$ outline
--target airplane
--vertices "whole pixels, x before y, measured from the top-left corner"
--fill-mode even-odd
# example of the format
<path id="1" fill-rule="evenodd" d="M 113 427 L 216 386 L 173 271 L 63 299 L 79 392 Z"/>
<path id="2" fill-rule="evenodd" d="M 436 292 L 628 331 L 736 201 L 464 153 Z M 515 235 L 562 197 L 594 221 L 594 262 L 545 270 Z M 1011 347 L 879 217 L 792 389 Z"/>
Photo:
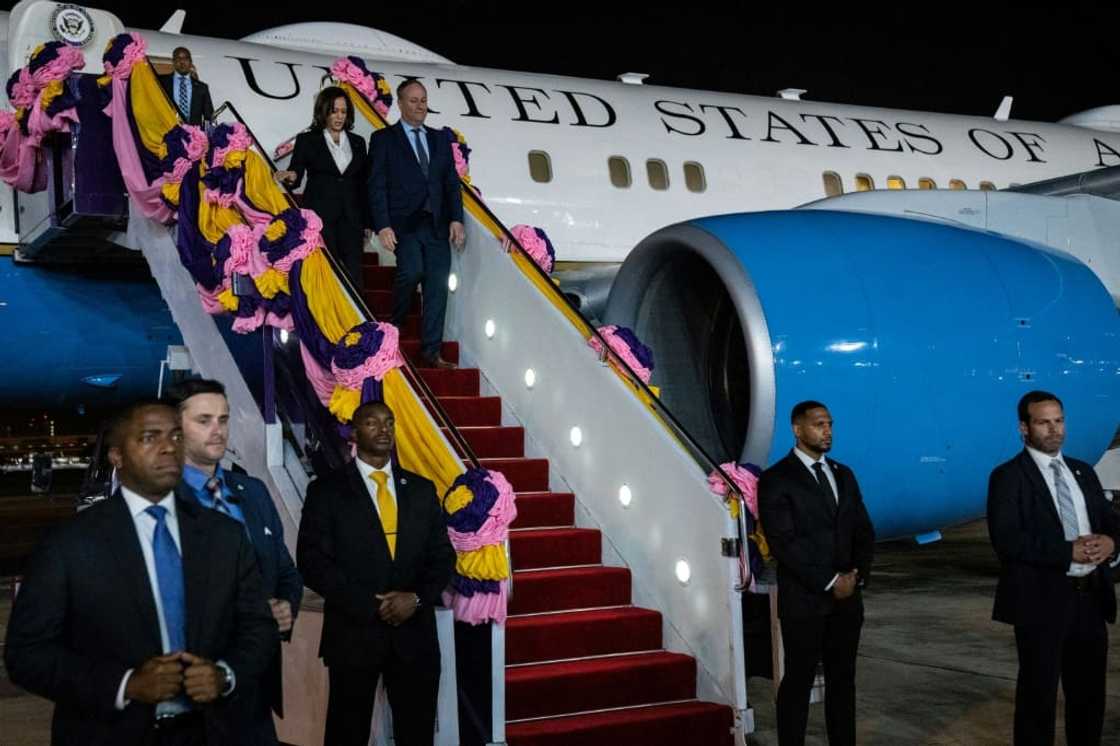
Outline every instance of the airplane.
<path id="1" fill-rule="evenodd" d="M 794 88 L 769 97 L 661 87 L 648 83 L 641 74 L 625 73 L 615 82 L 467 67 L 387 32 L 345 24 L 303 23 L 264 30 L 237 41 L 181 34 L 183 15 L 177 12 L 160 31 L 143 30 L 154 63 L 169 62 L 174 47 L 187 46 L 215 101 L 233 101 L 265 148 L 274 151 L 308 125 L 312 101 L 333 61 L 343 53 L 361 56 L 393 85 L 415 77 L 428 87 L 431 124 L 459 129 L 472 149 L 471 176 L 489 207 L 508 225 L 526 223 L 544 228 L 555 244 L 562 282 L 569 271 L 573 289 L 606 316 L 633 316 L 642 299 L 604 301 L 604 281 L 642 273 L 625 267 L 634 247 L 661 228 L 707 216 L 783 211 L 782 221 L 816 220 L 787 210 L 822 199 L 886 189 L 914 199 L 948 193 L 980 195 L 1120 164 L 1120 133 L 1112 106 L 1080 113 L 1055 124 L 1011 120 L 1006 102 L 994 117 L 964 116 L 812 102 Z M 62 269 L 21 262 L 4 258 L 3 310 L 20 323 L 8 325 L 0 363 L 7 371 L 24 371 L 0 395 L 0 405 L 35 400 L 69 406 L 95 395 L 125 397 L 152 390 L 168 343 L 177 343 L 154 285 L 134 278 L 108 295 L 97 310 L 82 307 L 86 265 Z M 700 427 L 715 451 L 733 453 L 747 435 L 743 403 L 758 394 L 741 385 L 750 363 L 741 339 L 751 320 L 730 318 L 727 305 L 720 318 L 724 352 L 704 348 L 707 379 L 725 381 Z M 10 70 L 22 64 L 33 46 L 54 36 L 55 3 L 24 2 L 0 17 L 0 57 Z M 1090 268 L 1115 301 L 1120 295 L 1120 255 L 1105 251 Z M 80 7 L 100 40 L 127 29 L 116 15 Z M 27 236 L 14 211 L 0 211 L 0 239 L 15 243 Z M 1106 436 L 1098 423 L 1082 443 L 1100 453 L 1113 435 L 1115 416 Z M 973 497 L 968 505 L 937 513 L 945 525 L 978 513 Z M 977 293 L 997 292 L 998 277 L 963 277 Z M 947 347 L 957 329 L 938 326 L 928 344 Z M 86 72 L 100 72 L 99 45 L 88 44 Z M 914 220 L 899 228 L 887 222 L 887 236 L 923 231 Z M 796 257 L 774 259 L 777 273 L 797 271 Z M 748 450 L 757 462 L 772 458 L 770 443 Z M 55 315 L 41 314 L 43 296 L 52 295 Z M 858 246 L 859 235 L 844 235 L 838 245 Z M 80 360 L 60 360 L 61 353 L 78 349 Z M 889 285 L 884 277 L 871 277 L 881 293 Z M 846 231 L 861 223 L 846 219 L 837 223 Z M 702 395 L 677 398 L 685 408 Z M 1049 336 L 1038 344 L 1059 345 L 1059 336 Z M 729 285 L 718 298 L 731 298 L 737 291 Z M 31 344 L 36 339 L 57 339 L 57 344 Z M 1100 303 L 1090 309 L 1097 324 Z M 71 319 L 85 319 L 80 332 Z M 1000 357 L 992 366 L 1013 365 Z M 1094 280 L 1080 277 L 1090 292 Z"/>

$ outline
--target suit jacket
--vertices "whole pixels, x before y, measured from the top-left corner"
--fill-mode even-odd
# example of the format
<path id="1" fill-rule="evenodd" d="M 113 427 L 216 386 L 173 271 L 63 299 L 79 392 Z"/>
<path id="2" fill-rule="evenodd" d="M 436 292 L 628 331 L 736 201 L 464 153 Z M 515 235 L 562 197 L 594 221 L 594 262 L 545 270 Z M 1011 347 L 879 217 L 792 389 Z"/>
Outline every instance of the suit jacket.
<path id="1" fill-rule="evenodd" d="M 429 157 L 428 178 L 424 178 L 416 154 L 408 140 L 408 135 L 402 122 L 373 132 L 370 141 L 370 176 L 368 189 L 373 229 L 377 231 L 390 226 L 398 236 L 414 231 L 427 201 L 437 236 L 447 237 L 449 222 L 464 220 L 459 178 L 456 171 L 450 144 L 440 131 L 425 127 Z"/>
<path id="2" fill-rule="evenodd" d="M 836 574 L 856 568 L 863 586 L 869 581 L 875 539 L 873 526 L 864 505 L 858 483 L 852 470 L 830 458 L 826 459 L 837 483 L 838 499 L 825 492 L 793 451 L 762 473 L 758 486 L 760 520 L 772 552 L 778 562 L 779 616 L 791 618 L 830 614 L 836 603 L 831 591 L 825 590 Z M 857 588 L 854 601 L 861 604 L 860 592 Z"/>
<path id="3" fill-rule="evenodd" d="M 327 665 L 374 667 L 391 657 L 417 667 L 438 670 L 440 664 L 434 609 L 455 568 L 456 556 L 448 538 L 446 522 L 431 481 L 393 465 L 398 512 L 396 558 L 391 557 L 376 508 L 356 464 L 352 462 L 309 484 L 301 521 L 297 547 L 297 561 L 308 586 L 324 597 L 324 621 L 319 653 Z M 380 621 L 376 595 L 390 591 L 415 592 L 422 602 L 415 615 L 397 628 Z"/>
<path id="4" fill-rule="evenodd" d="M 998 466 L 990 475 L 987 504 L 989 533 L 1001 566 L 992 619 L 1011 624 L 1025 624 L 1044 621 L 1059 610 L 1073 597 L 1067 574 L 1072 558 L 1072 542 L 1066 541 L 1061 520 L 1047 484 L 1030 454 L 1025 449 L 1014 458 Z M 1093 533 L 1109 535 L 1120 548 L 1120 525 L 1106 498 L 1093 467 L 1087 463 L 1062 455 L 1081 489 Z M 1116 620 L 1116 601 L 1111 569 L 1104 562 L 1090 577 L 1105 617 L 1110 623 Z"/>
<path id="5" fill-rule="evenodd" d="M 303 581 L 285 544 L 282 522 L 264 483 L 254 477 L 223 469 L 223 478 L 242 511 L 249 536 L 262 578 L 262 590 L 266 598 L 277 598 L 290 602 L 293 618 L 298 614 L 303 594 Z M 282 664 L 278 637 L 273 655 L 260 683 L 272 708 L 278 715 L 283 716 L 282 678 Z M 183 491 L 195 504 L 201 506 L 193 489 L 183 483 Z M 291 632 L 282 635 L 283 639 L 290 639 Z"/>
<path id="6" fill-rule="evenodd" d="M 352 150 L 352 158 L 345 171 L 340 174 L 320 128 L 298 134 L 289 168 L 296 173 L 295 189 L 301 184 L 306 173 L 308 181 L 303 193 L 301 207 L 315 211 L 326 224 L 344 218 L 356 228 L 369 227 L 367 188 L 368 176 L 368 162 L 365 140 L 350 132 L 345 132 Z"/>
<path id="7" fill-rule="evenodd" d="M 190 113 L 187 119 L 187 123 L 196 126 L 201 126 L 204 120 L 208 121 L 213 118 L 214 109 L 209 90 L 208 85 L 197 79 L 192 79 L 191 92 Z M 178 106 L 177 91 L 174 90 L 174 72 L 158 76 L 161 84 L 171 100 L 177 112 L 181 113 Z"/>
<path id="8" fill-rule="evenodd" d="M 35 551 L 10 617 L 4 661 L 14 683 L 55 702 L 51 744 L 82 746 L 140 744 L 154 716 L 154 706 L 132 701 L 122 712 L 114 709 L 118 688 L 126 671 L 163 652 L 156 607 L 136 528 L 121 492 L 91 507 L 48 535 Z M 225 743 L 231 730 L 231 705 L 242 687 L 252 689 L 265 668 L 276 639 L 276 626 L 268 611 L 255 558 L 241 525 L 223 515 L 202 508 L 177 488 L 177 510 L 184 578 L 188 650 L 211 660 L 224 660 L 234 671 L 237 686 L 231 696 L 201 707 L 211 743 Z"/>

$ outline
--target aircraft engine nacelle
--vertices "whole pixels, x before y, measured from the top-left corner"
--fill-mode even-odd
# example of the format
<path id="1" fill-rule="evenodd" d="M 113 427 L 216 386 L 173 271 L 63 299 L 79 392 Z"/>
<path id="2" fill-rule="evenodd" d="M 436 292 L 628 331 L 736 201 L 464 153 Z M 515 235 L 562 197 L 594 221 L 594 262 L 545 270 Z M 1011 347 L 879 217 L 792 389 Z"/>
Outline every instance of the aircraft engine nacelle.
<path id="1" fill-rule="evenodd" d="M 1120 420 L 1120 320 L 1110 295 L 1087 267 L 1065 253 L 987 233 L 928 221 L 856 213 L 788 211 L 717 216 L 667 227 L 649 236 L 627 257 L 611 289 L 605 321 L 628 326 L 653 350 L 663 400 L 714 457 L 769 465 L 793 446 L 788 413 L 797 401 L 814 398 L 828 404 L 835 420 L 834 456 L 855 468 L 880 538 L 917 535 L 983 515 L 989 470 L 1021 448 L 1014 405 L 1023 393 L 1035 388 L 1053 391 L 1064 400 L 1068 425 L 1065 452 L 1093 462 L 1107 449 Z"/>

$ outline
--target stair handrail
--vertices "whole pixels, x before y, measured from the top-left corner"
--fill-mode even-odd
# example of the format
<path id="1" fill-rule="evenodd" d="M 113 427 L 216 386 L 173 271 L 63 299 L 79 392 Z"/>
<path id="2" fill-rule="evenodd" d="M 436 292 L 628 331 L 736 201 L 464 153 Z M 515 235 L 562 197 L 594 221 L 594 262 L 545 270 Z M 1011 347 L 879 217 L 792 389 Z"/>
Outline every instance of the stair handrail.
<path id="1" fill-rule="evenodd" d="M 573 326 L 581 333 L 597 340 L 602 348 L 600 354 L 604 360 L 609 359 L 673 436 L 689 450 L 692 457 L 709 474 L 715 474 L 727 488 L 726 504 L 736 521 L 738 537 L 740 578 L 736 588 L 741 591 L 746 590 L 750 583 L 749 566 L 746 559 L 748 532 L 744 513 L 747 505 L 744 494 L 722 467 L 687 430 L 649 386 L 611 346 L 595 326 L 537 263 L 508 228 L 485 203 L 473 187 L 464 178 L 458 177 L 464 201 L 469 201 L 469 209 L 506 245 L 520 255 L 529 269 L 522 267 L 522 271 L 535 272 L 538 281 L 532 284 L 544 288 L 554 305 L 559 304 L 568 320 L 579 319 Z M 366 105 L 363 113 L 368 120 L 371 114 L 375 119 L 371 122 L 377 130 L 390 126 L 365 95 L 353 85 L 344 84 L 342 88 L 352 95 L 358 96 Z M 730 507 L 732 502 L 738 502 L 738 509 Z"/>

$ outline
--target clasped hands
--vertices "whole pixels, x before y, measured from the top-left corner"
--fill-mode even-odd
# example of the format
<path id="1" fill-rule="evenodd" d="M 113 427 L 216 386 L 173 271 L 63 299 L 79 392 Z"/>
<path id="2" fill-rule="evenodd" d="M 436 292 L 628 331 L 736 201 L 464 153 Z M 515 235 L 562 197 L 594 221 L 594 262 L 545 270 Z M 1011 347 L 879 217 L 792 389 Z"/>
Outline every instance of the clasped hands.
<path id="1" fill-rule="evenodd" d="M 382 594 L 376 594 L 376 598 L 381 602 L 378 611 L 379 618 L 384 622 L 392 626 L 398 626 L 412 617 L 418 606 L 416 593 L 399 591 L 392 591 Z"/>
<path id="2" fill-rule="evenodd" d="M 1110 559 L 1115 551 L 1115 545 L 1113 539 L 1105 535 L 1090 534 L 1079 537 L 1073 541 L 1073 561 L 1082 564 L 1098 565 Z"/>
<path id="3" fill-rule="evenodd" d="M 138 668 L 134 670 L 126 685 L 125 699 L 153 704 L 173 699 L 184 693 L 194 702 L 203 704 L 216 700 L 221 694 L 226 685 L 226 680 L 223 670 L 212 661 L 184 651 L 153 657 L 147 660 Z"/>
<path id="4" fill-rule="evenodd" d="M 842 600 L 849 598 L 853 595 L 858 585 L 858 569 L 854 569 L 845 573 L 840 573 L 832 587 L 832 593 L 835 599 Z"/>

